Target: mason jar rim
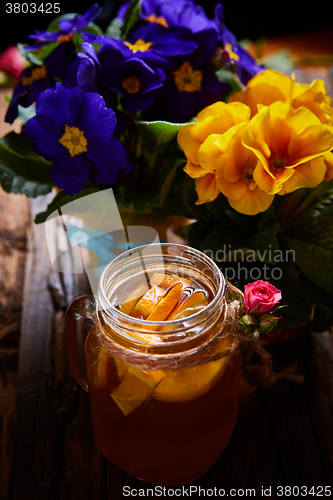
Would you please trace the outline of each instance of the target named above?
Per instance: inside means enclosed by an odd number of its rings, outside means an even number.
[[[204,317],[208,309],[213,310],[217,302],[224,296],[226,283],[224,276],[219,268],[213,260],[204,253],[187,245],[176,243],[150,243],[143,245],[137,246],[122,253],[109,262],[100,276],[98,290],[98,304],[102,305],[101,310],[107,314],[112,312],[121,319],[136,325],[136,329],[140,324],[143,327],[156,326],[156,327],[165,325],[177,327],[184,324],[184,318],[168,321],[149,321],[145,319],[134,318],[124,313],[115,307],[107,296],[106,291],[105,280],[109,271],[111,266],[117,265],[120,261],[133,254],[133,252],[138,252],[143,249],[156,247],[160,248],[176,248],[185,249],[190,254],[199,257],[212,267],[218,277],[218,286],[213,298],[208,305],[198,312],[186,317],[186,321],[192,321],[196,319],[200,320],[200,316]],[[161,335],[160,333],[149,330],[146,332],[152,335],[156,334]],[[103,305],[100,303],[102,298]]]

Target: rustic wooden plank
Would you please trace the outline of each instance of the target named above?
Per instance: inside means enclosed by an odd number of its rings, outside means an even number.
[[[321,460],[327,477],[333,480],[333,328],[329,331],[318,333],[312,333],[309,338],[307,346],[307,396],[309,410],[314,430],[320,449]]]
[[[45,227],[31,224],[28,237],[28,255],[26,264],[19,363],[17,386],[17,407],[15,444],[12,477],[12,498],[43,498],[54,488],[54,473],[50,474],[51,470],[56,470],[55,456],[52,452],[55,445],[56,433],[54,407],[54,393],[52,389],[53,374],[52,349],[52,319],[54,312],[53,304],[49,290],[49,277],[52,271],[45,238]],[[37,211],[44,209],[47,199],[43,198],[32,201],[32,218]]]
[[[18,377],[17,414],[11,495],[12,499],[30,499],[71,498],[80,492],[80,499],[91,498],[90,493],[100,486],[101,457],[94,444],[90,427],[87,395],[77,389],[69,373],[65,354],[63,330],[64,312],[69,301],[79,294],[86,292],[86,280],[74,275],[61,276],[51,268],[45,236],[45,225],[37,226],[32,224],[29,231],[28,246],[28,254],[26,266]],[[46,206],[47,199],[38,199],[32,202],[32,215]]]
[[[0,187],[0,317],[0,498],[4,498],[7,493],[12,447],[12,434],[16,392],[16,377],[22,296],[25,259],[25,252],[26,230],[29,220],[29,203],[25,197],[6,194]]]
[[[9,345],[11,341],[13,346],[18,346],[18,341],[22,298],[23,278],[25,259],[25,252],[26,232],[29,220],[29,205],[28,201],[25,197],[12,195],[5,193],[0,187],[0,212],[1,216],[0,221],[0,342],[2,346],[5,341]]]

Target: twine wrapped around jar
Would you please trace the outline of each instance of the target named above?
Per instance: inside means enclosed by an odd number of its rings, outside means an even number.
[[[117,344],[112,337],[99,323],[96,316],[96,326],[101,344],[113,355],[120,356],[129,364],[141,370],[171,369],[184,368],[208,363],[229,356],[235,356],[242,353],[245,359],[244,377],[249,386],[248,394],[252,392],[258,386],[264,388],[269,386],[282,379],[286,379],[299,383],[303,383],[303,377],[295,372],[296,366],[292,365],[276,373],[273,370],[272,356],[265,349],[258,333],[250,334],[240,329],[239,322],[242,304],[239,300],[234,300],[228,304],[227,312],[221,322],[221,331],[209,342],[186,352],[167,354],[149,354],[129,349]],[[219,342],[228,335],[230,347],[222,352],[216,352],[216,347]]]

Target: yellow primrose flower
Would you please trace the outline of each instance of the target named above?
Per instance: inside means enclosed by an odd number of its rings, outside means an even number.
[[[325,124],[333,124],[333,116],[332,99],[327,94],[325,83],[323,80],[314,80],[311,84],[296,83],[294,75],[292,78],[282,73],[271,70],[264,70],[256,75],[249,81],[245,90],[241,92],[236,93],[230,98],[230,102],[242,102],[250,107],[252,116],[256,114],[258,110],[258,105],[269,105],[278,101],[282,101],[290,103],[293,108],[305,107],[309,109]]]
[[[253,177],[258,186],[268,194],[285,194],[302,187],[314,187],[322,181],[327,170],[322,157],[331,150],[333,145],[333,128],[322,124],[318,117],[305,107],[301,107],[295,110],[286,102],[277,102],[267,106],[261,106],[258,112],[252,119],[244,132],[242,143],[256,155],[259,161],[253,173]]]
[[[255,75],[247,84],[245,89],[232,95],[229,102],[241,102],[250,107],[252,117],[258,112],[258,106],[259,104],[267,106],[277,101],[289,101],[291,96],[293,82],[291,78],[284,74],[277,71],[269,70],[264,70]]]
[[[311,84],[294,83],[291,102],[292,107],[296,109],[303,106],[307,108],[315,114],[319,118],[322,123],[326,124],[333,125],[333,114],[332,101],[331,97],[327,96],[326,86],[324,80],[314,80]]]
[[[272,203],[274,196],[266,193],[261,190],[253,179],[253,173],[259,160],[254,153],[242,145],[242,137],[248,123],[242,123],[232,127],[222,135],[216,134],[210,135],[204,142],[199,149],[198,155],[200,163],[205,169],[211,169],[215,164],[216,172],[216,176],[217,190],[226,196],[231,207],[243,214],[252,215],[265,211]]]
[[[333,179],[333,152],[331,151],[324,156],[324,160],[326,168],[325,179],[327,181],[329,181]]]
[[[212,201],[218,196],[219,192],[216,182],[215,165],[212,163],[208,169],[207,164],[204,168],[200,163],[198,156],[199,149],[203,142],[212,134],[222,134],[237,123],[248,122],[250,115],[250,109],[245,105],[241,103],[230,103],[218,102],[207,107],[199,113],[194,124],[181,129],[178,135],[178,143],[183,150],[187,159],[187,163],[184,170],[189,176],[196,179],[196,189],[198,196],[198,204]]]

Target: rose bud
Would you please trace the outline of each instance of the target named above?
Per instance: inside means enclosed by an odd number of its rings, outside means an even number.
[[[249,314],[246,314],[241,317],[239,322],[240,328],[245,330],[246,329],[252,326],[255,326],[257,322],[256,323],[256,319],[253,316]]]
[[[11,46],[4,51],[0,53],[0,71],[1,71],[14,78],[18,78],[21,73],[24,69],[26,65],[26,60],[21,54],[19,50],[16,46]]]
[[[276,328],[279,318],[272,315],[268,313],[265,313],[260,316],[259,321],[259,328],[260,332],[267,334],[271,332],[272,330]]]

